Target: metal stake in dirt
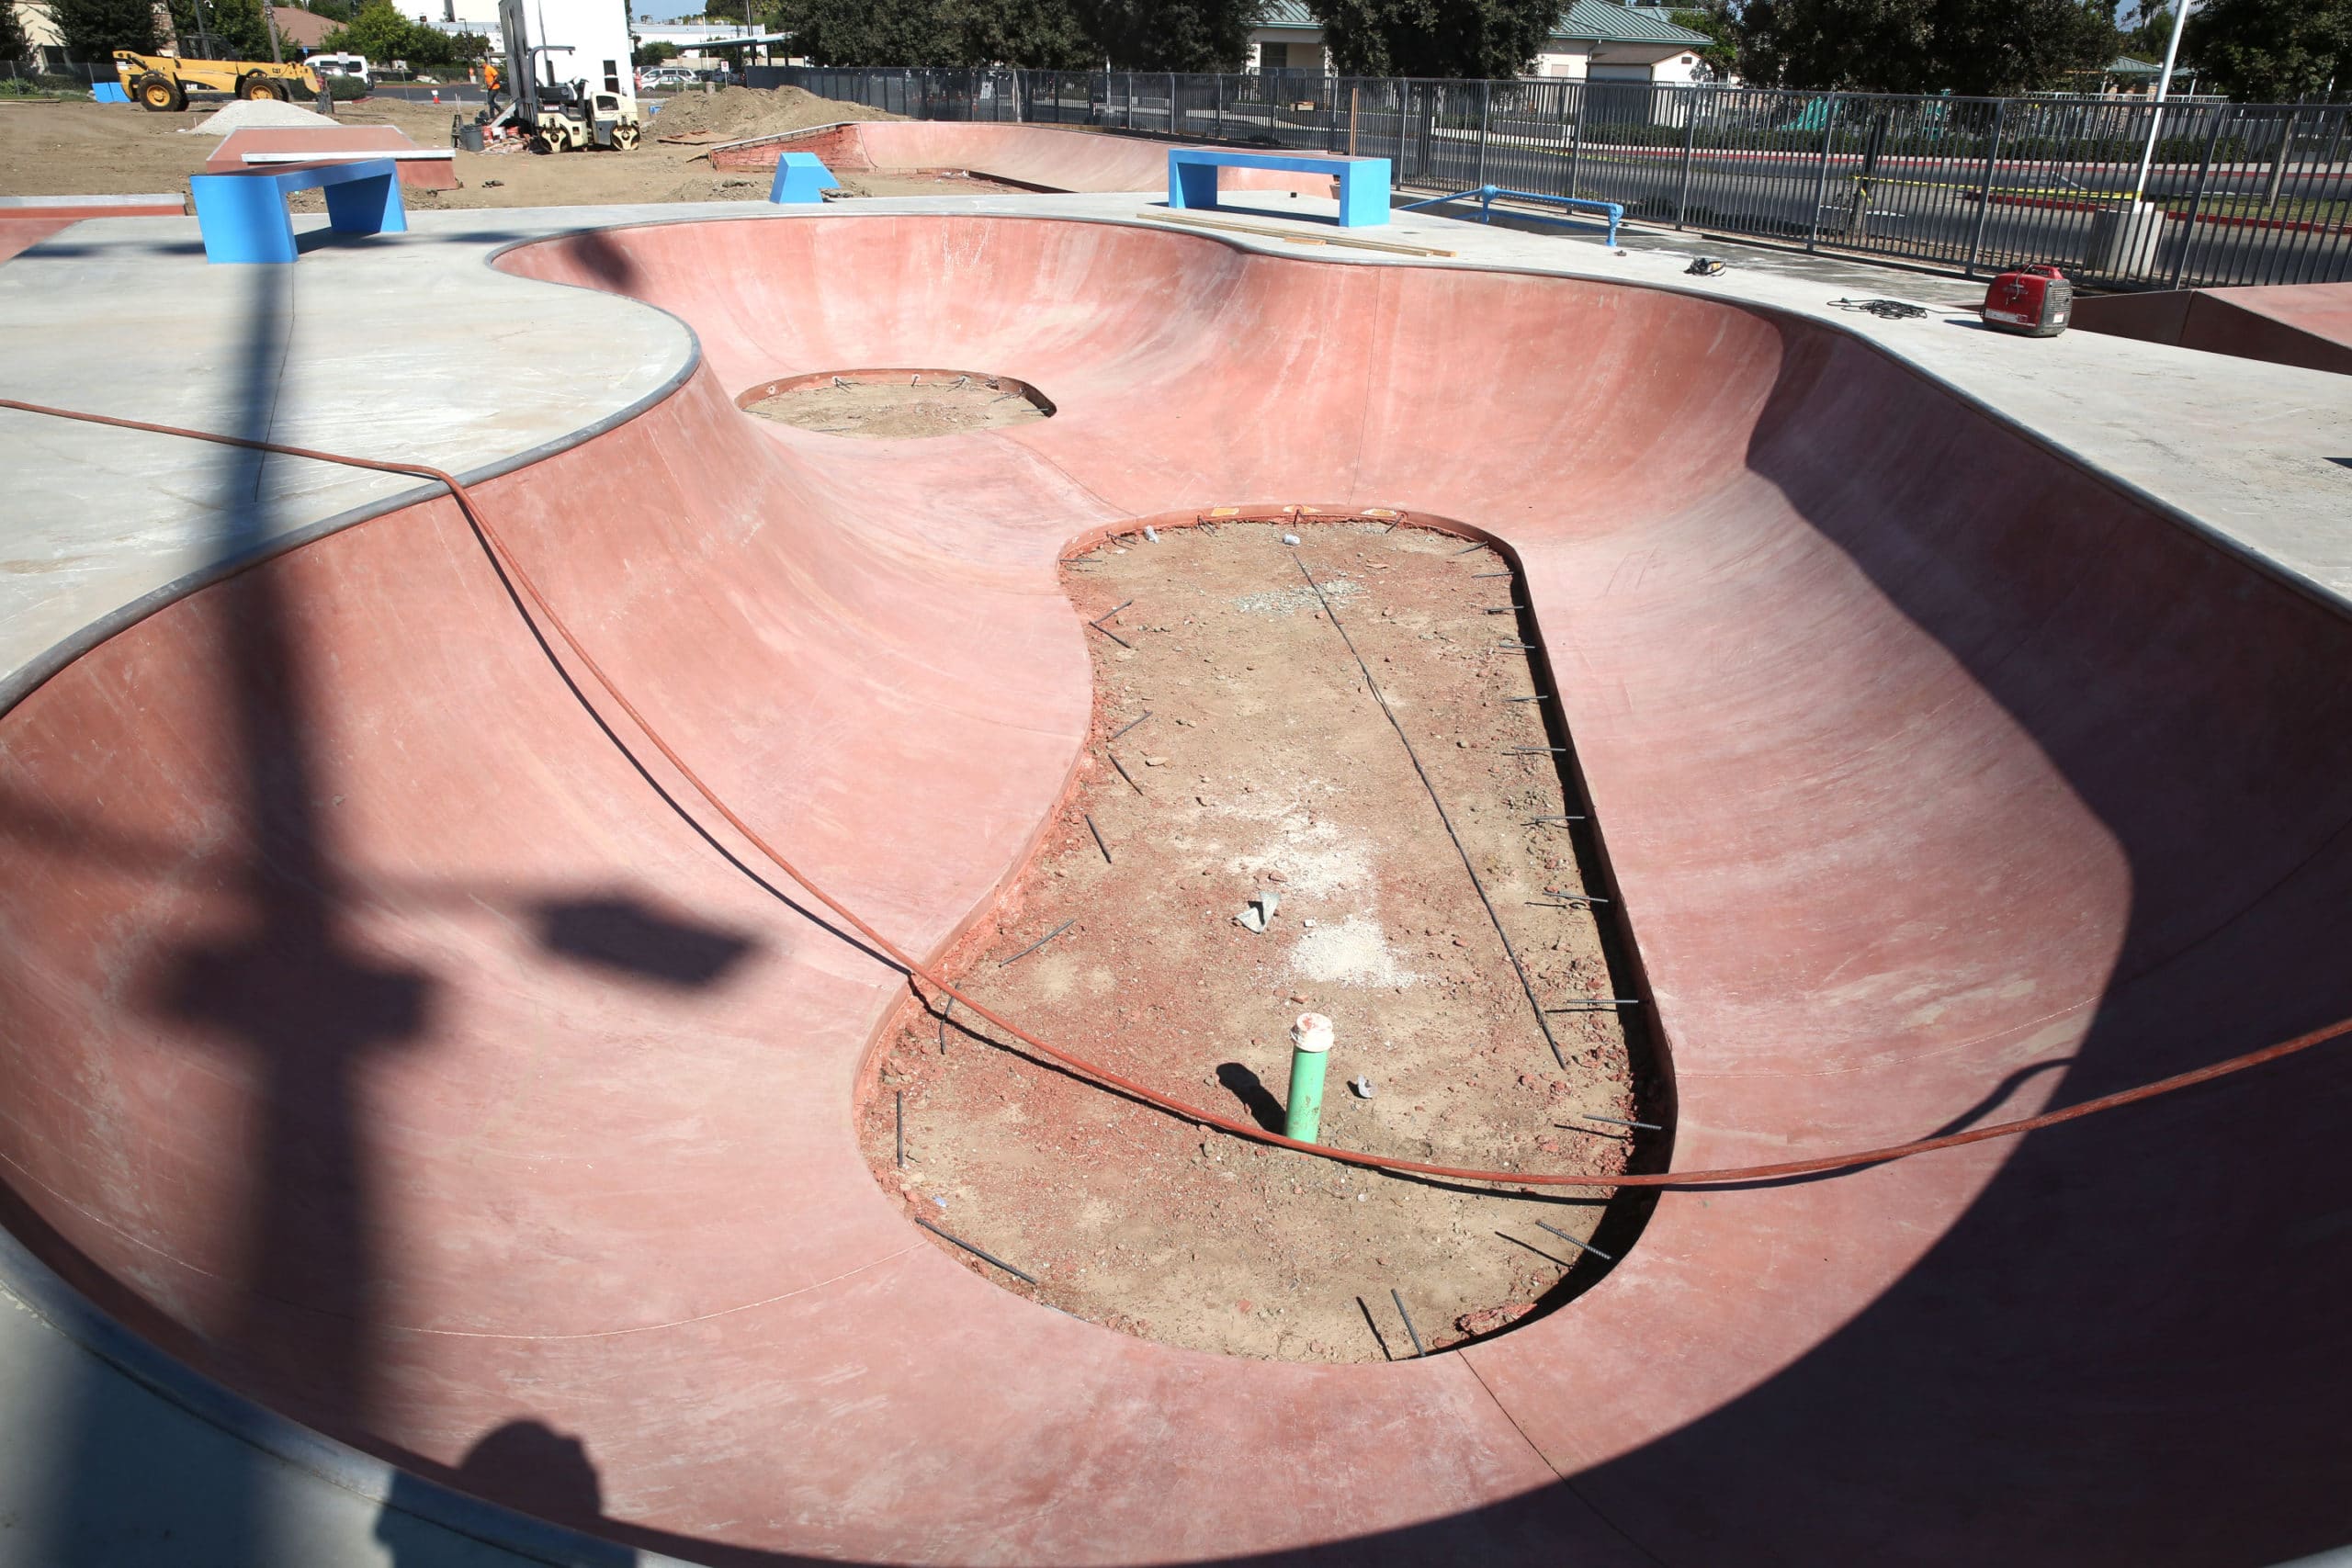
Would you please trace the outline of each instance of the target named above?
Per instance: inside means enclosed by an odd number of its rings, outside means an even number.
[[[1416,1359],[1426,1357],[1427,1351],[1402,1300],[1400,1292],[1392,1287],[1391,1295],[1415,1349]]]
[[[1319,1122],[1328,1056],[1333,1039],[1333,1024],[1327,1016],[1310,1012],[1299,1015],[1290,1030],[1294,1045],[1284,1132],[1288,1137],[1308,1143],[1319,1142]]]

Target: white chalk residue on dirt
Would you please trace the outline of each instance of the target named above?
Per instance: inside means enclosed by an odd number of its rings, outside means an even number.
[[[1340,923],[1305,931],[1293,948],[1289,964],[1294,973],[1313,983],[1399,987],[1415,984],[1419,976],[1401,964],[1379,922],[1363,916],[1351,916]]]
[[[1362,841],[1351,840],[1334,823],[1317,819],[1295,794],[1268,789],[1222,799],[1212,809],[1219,815],[1263,824],[1271,830],[1249,850],[1231,858],[1225,866],[1229,873],[1255,883],[1271,872],[1280,874],[1279,891],[1286,897],[1312,899],[1370,885],[1373,874],[1371,853]]]
[[[1234,607],[1245,613],[1262,615],[1273,614],[1289,615],[1315,611],[1321,605],[1314,589],[1302,583],[1296,587],[1256,592],[1238,597],[1232,601]],[[1336,577],[1321,582],[1323,593],[1333,599],[1340,599],[1359,591],[1359,583],[1343,577]]]

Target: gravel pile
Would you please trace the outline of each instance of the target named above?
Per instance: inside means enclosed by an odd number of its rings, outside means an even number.
[[[287,102],[271,99],[235,99],[191,127],[186,128],[179,133],[223,136],[237,130],[252,129],[301,129],[337,126],[337,120]]]

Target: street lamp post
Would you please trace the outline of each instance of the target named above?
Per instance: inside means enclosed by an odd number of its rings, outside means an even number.
[[[2133,202],[2136,206],[2143,197],[2164,117],[2164,105],[2167,96],[2187,17],[2193,6],[2192,0],[2177,0],[2176,13],[2162,66],[2147,140],[2133,188]]]

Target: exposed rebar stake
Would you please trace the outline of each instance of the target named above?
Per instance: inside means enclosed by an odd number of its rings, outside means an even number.
[[[1581,1251],[1588,1252],[1607,1261],[1614,1261],[1613,1255],[1600,1249],[1541,1220],[1535,1222],[1541,1228]]]
[[[947,1232],[918,1215],[913,1215],[914,1222],[919,1225],[962,1249],[1004,1271],[1034,1286],[1039,1283],[1035,1277],[968,1242]]]
[[[1593,1113],[1577,1112],[1577,1116],[1583,1120],[1604,1122],[1631,1128],[1656,1131],[1663,1130],[1660,1124]]]
[[[1425,1357],[1427,1353],[1398,1292],[1392,1287],[1392,1297],[1415,1349],[1417,1359]]]
[[[1044,936],[1000,964],[1000,967],[1008,966],[1039,949],[1066,931],[1074,923],[1074,919],[1066,920]]]

